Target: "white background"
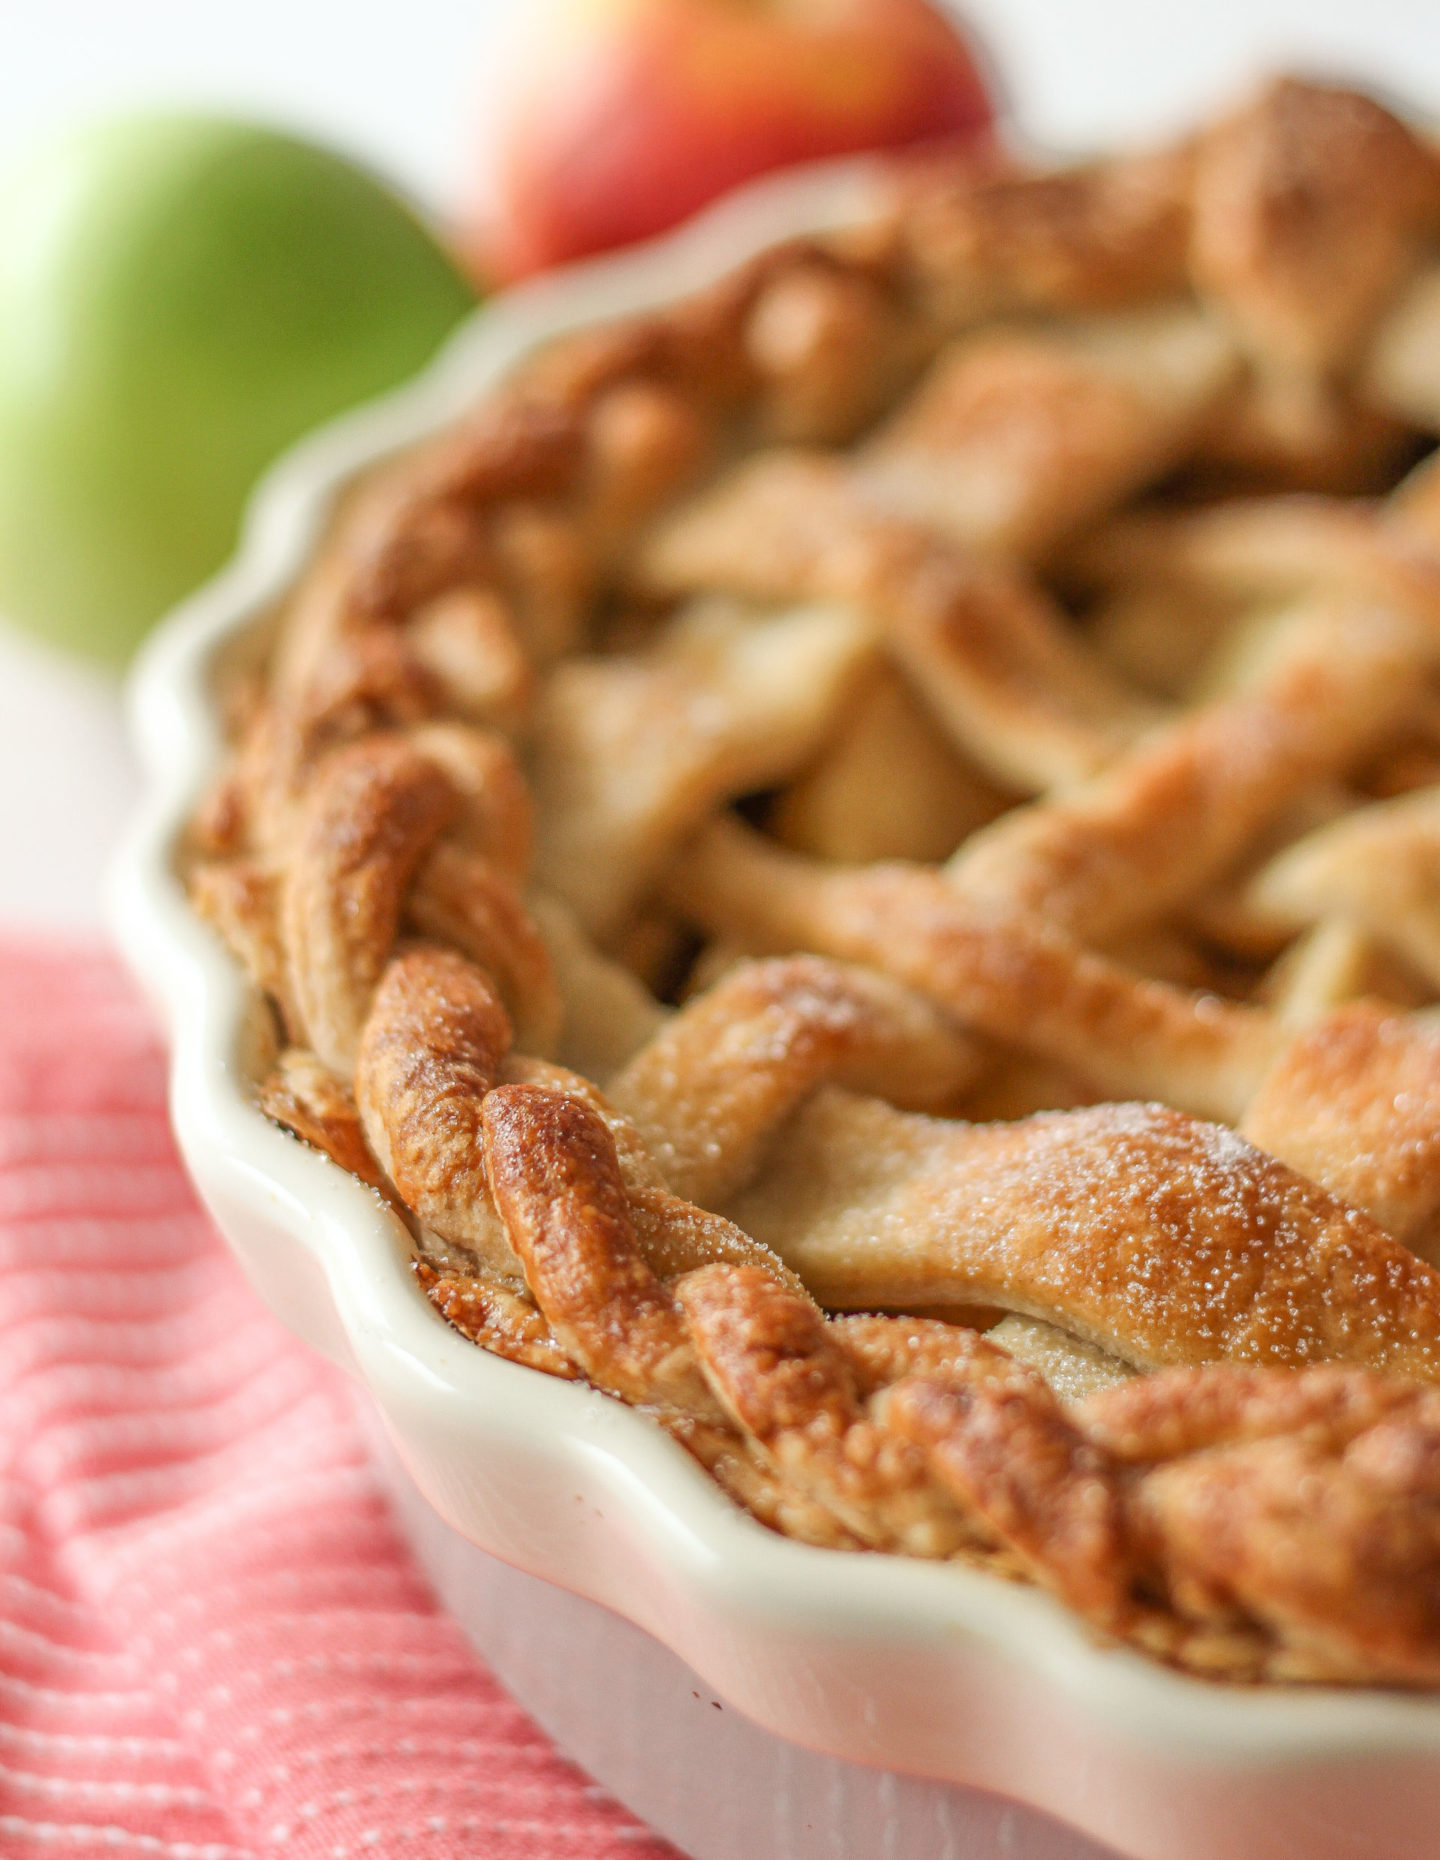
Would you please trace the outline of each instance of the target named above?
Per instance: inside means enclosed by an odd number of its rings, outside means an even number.
[[[0,0],[0,166],[40,139],[97,112],[157,102],[223,105],[327,137],[386,171],[443,220],[464,192],[467,159],[486,97],[504,77],[506,33],[531,0],[62,0]],[[1355,74],[1440,118],[1440,0],[970,0],[965,10],[983,38],[1018,127],[1033,143],[1067,151],[1164,128],[1202,112],[1254,72],[1286,66]],[[0,923],[84,928],[98,921],[100,872],[134,790],[115,681],[6,631],[0,622]]]

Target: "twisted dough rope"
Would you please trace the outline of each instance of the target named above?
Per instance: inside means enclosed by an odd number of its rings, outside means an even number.
[[[1263,1007],[1224,1001],[1137,976],[1032,917],[978,907],[931,869],[890,865],[849,870],[827,867],[775,847],[735,822],[717,821],[697,839],[672,883],[671,894],[696,920],[751,951],[813,950],[883,970],[939,1003],[974,1030],[1063,1063],[1116,1098],[1150,1097],[1239,1125],[1255,1142],[1373,1214],[1409,1246],[1427,1246],[1439,1201],[1440,1030],[1427,1018],[1357,1003],[1297,1032]]]
[[[1319,571],[1355,591],[1354,602],[1292,620],[1250,684],[1155,732],[1093,781],[1011,814],[970,840],[948,869],[954,897],[921,873],[821,874],[717,824],[683,863],[670,895],[710,928],[751,949],[815,948],[884,966],[934,994],[980,1030],[1062,1062],[1116,1096],[1151,1095],[1244,1124],[1253,1138],[1368,1210],[1410,1243],[1432,1247],[1440,1135],[1427,1109],[1437,1085],[1436,1041],[1421,1023],[1389,1022],[1355,1007],[1296,1044],[1274,1015],[1145,981],[1079,949],[1048,925],[1094,935],[1183,899],[1221,869],[1304,780],[1345,764],[1416,703],[1416,671],[1432,663],[1438,627],[1434,569],[1375,519],[1316,503],[1211,513],[1131,525],[1122,554],[1162,553],[1168,569],[1246,593],[1292,594]],[[1019,911],[1029,919],[1002,929],[993,920]]]
[[[1374,1348],[1378,1362],[1408,1362],[1395,1341],[1411,1330],[1417,1372],[1428,1373],[1427,1320],[1407,1308],[1392,1340],[1391,1311],[1372,1314],[1371,1341],[1341,1338],[1334,1315],[1313,1309],[1315,1290],[1333,1275],[1331,1228],[1340,1211],[1308,1203],[1295,1230],[1295,1184],[1236,1203],[1241,1152],[1184,1150],[1189,1217],[1236,1205],[1228,1260],[1203,1224],[1166,1259],[1177,1297],[1164,1330],[1121,1307],[1134,1245],[1147,1255],[1154,1217],[1116,1192],[1114,1159],[1125,1135],[1108,1112],[963,1133],[946,1124],[908,1131],[840,1128],[817,1150],[809,1122],[792,1134],[791,1160],[822,1195],[787,1250],[831,1303],[991,1302],[1050,1318],[1143,1366],[1176,1359],[1177,1349],[1243,1355],[1265,1336],[1294,1359]],[[378,737],[335,756],[313,796],[288,883],[285,928],[290,973],[312,1045],[343,1078],[355,1064],[340,1040],[365,1023],[355,1090],[371,1147],[402,1199],[438,1237],[513,1279],[516,1261],[494,1222],[468,1106],[497,1082],[512,1033],[506,1016],[466,1020],[436,979],[437,968],[463,996],[468,971],[456,956],[394,961],[375,992],[405,906],[404,887],[427,853],[413,822],[420,801],[433,832],[442,820],[434,764],[403,742]],[[660,1169],[645,1182],[715,1206],[749,1185],[776,1130],[823,1083],[879,1092],[905,1105],[951,1103],[975,1072],[974,1050],[918,1002],[874,975],[804,960],[747,971],[722,984],[656,1037],[615,1082],[614,1099],[650,1139]],[[1048,1151],[1053,1161],[1077,1127],[1095,1128],[1071,1226],[1083,1238],[1069,1282],[1058,1280],[1053,1231],[1022,1215]],[[919,1144],[928,1154],[902,1205],[880,1220],[855,1170]],[[1396,1292],[1400,1268],[1380,1233],[1358,1235],[1346,1213],[1341,1244],[1379,1260],[1366,1269]],[[859,1272],[858,1236],[871,1227],[906,1239]],[[960,1188],[1009,1243],[998,1258],[982,1217],[957,1223],[952,1206]],[[1157,1152],[1149,1169],[1172,1175],[1183,1153],[1148,1131],[1140,1148]],[[1230,1333],[1214,1303],[1214,1286],[1246,1286]],[[1049,1260],[1044,1298],[1025,1268],[1025,1231]],[[1185,1296],[1186,1255],[1204,1232],[1211,1249],[1196,1252],[1193,1295]],[[1015,977],[1027,1016],[1040,1005],[1032,974]],[[903,914],[885,909],[885,937],[903,948]],[[1016,1160],[1012,1152],[1034,1132],[1059,1138]],[[882,1186],[892,1194],[902,1185],[888,1159],[880,1163]],[[1077,1040],[1094,1034],[1067,1010],[1059,1017]],[[995,958],[993,927],[980,932],[980,961]],[[1134,1168],[1122,1188],[1133,1190],[1151,1178]],[[502,982],[516,967],[509,955],[497,965]],[[1359,1301],[1365,1274],[1356,1271],[1349,1289]],[[773,904],[784,892],[768,881],[763,893]],[[725,882],[722,895],[738,900],[742,887]],[[1075,1183],[1073,1159],[1058,1180]]]
[[[538,360],[459,427],[377,473],[339,512],[333,533],[293,598],[263,706],[249,731],[212,838],[217,851],[246,840],[254,851],[284,858],[307,781],[332,748],[378,727],[405,727],[441,714],[514,730],[525,718],[541,671],[576,647],[606,563],[654,510],[701,469],[728,398],[721,370],[702,367],[706,338],[723,341],[747,300],[732,304],[733,283],[711,297],[617,331],[607,340],[576,339]],[[765,267],[758,264],[748,295],[753,296]]]
[[[955,1060],[919,1004],[897,999],[881,1048],[853,1024],[882,1001],[873,976],[804,957],[744,965],[688,1006],[610,1082],[608,1100],[631,1121],[675,1191],[720,1208],[787,1260],[823,1305],[842,1308],[990,1305],[1040,1318],[1140,1369],[1215,1360],[1346,1361],[1432,1378],[1440,1364],[1440,1277],[1373,1222],[1226,1130],[1158,1106],[1112,1105],[973,1126],[891,1108],[956,1081]],[[908,1077],[898,1078],[896,1035],[912,1044]],[[1433,1197],[1433,1179],[1410,1186]]]
[[[1292,928],[1340,919],[1361,926],[1377,943],[1393,945],[1433,986],[1440,990],[1440,787],[1430,786],[1355,810],[1297,840],[1265,865],[1250,883],[1248,897],[1256,908]]]
[[[1273,505],[1128,526],[1115,537],[1122,564],[1161,555],[1171,575],[1294,603],[1253,649],[1235,686],[1164,723],[1132,702],[1100,704],[1095,660],[1071,635],[1027,632],[1029,608],[956,608],[950,557],[930,539],[868,516],[838,462],[761,458],[665,521],[646,548],[645,574],[672,592],[719,586],[770,598],[841,598],[901,617],[894,645],[922,695],[970,755],[997,779],[1057,790],[1027,808],[1015,808],[968,840],[949,866],[955,885],[974,898],[1040,914],[1085,938],[1102,938],[1179,904],[1225,870],[1298,795],[1350,769],[1420,711],[1426,677],[1440,662],[1440,571],[1385,523],[1318,500],[1275,513]],[[908,650],[909,602],[919,599],[944,623],[950,660]],[[1083,558],[1116,571],[1112,553],[1096,543]],[[958,700],[957,653],[976,659]],[[968,586],[984,585],[984,572],[967,566]],[[1084,730],[1085,759],[1075,760],[1076,729]],[[1277,537],[1263,537],[1265,514],[1276,517]]]
[[[1068,1418],[1040,1379],[974,1333],[917,1319],[830,1319],[762,1253],[755,1263],[668,1261],[668,1276],[648,1264],[630,1187],[607,1122],[589,1102],[549,1081],[459,1088],[457,1071],[439,1086],[479,1129],[486,1182],[529,1289],[557,1344],[595,1386],[650,1409],[758,1511],[798,1536],[931,1556],[964,1555],[1039,1581],[1096,1624],[1200,1670],[1235,1676],[1431,1681],[1440,1673],[1440,1625],[1429,1602],[1440,1544],[1428,1459],[1440,1437],[1436,1396],[1364,1372],[1317,1369],[1295,1377],[1218,1366],[1112,1393]],[[418,950],[396,957],[372,1012],[364,1046],[391,1044],[396,996],[431,989],[432,1049],[443,1031],[457,1055],[476,1014],[491,1039],[501,1010],[480,973],[446,952]],[[375,1128],[406,1128],[416,1115],[412,1094],[365,1091]],[[1301,1505],[1296,1492],[1320,1490],[1320,1505]],[[431,1176],[447,1172],[437,1145]]]
[[[751,600],[773,602],[820,600],[843,603],[868,617],[901,668],[911,676],[945,725],[1003,782],[1028,792],[1093,773],[1154,719],[1154,709],[1121,684],[1078,642],[1050,598],[1016,569],[976,559],[970,549],[937,536],[923,524],[874,509],[857,487],[851,467],[832,456],[785,453],[760,454],[660,524],[643,545],[636,573],[642,588],[670,596],[720,588]]]
[[[832,1325],[761,1251],[728,1229],[734,1264],[695,1266],[726,1225],[658,1191],[700,1246],[665,1258],[674,1293],[644,1257],[637,1204],[604,1119],[585,1099],[548,1083],[495,1086],[507,1033],[497,998],[477,970],[451,953],[420,948],[392,961],[367,1020],[358,1085],[370,1137],[423,1215],[433,1213],[424,1185],[439,1183],[453,1200],[490,1194],[553,1346],[600,1388],[663,1412],[671,1428],[763,1514],[797,1534],[926,1554],[993,1553],[1052,1587],[1093,1620],[1198,1668],[1235,1674],[1422,1679],[1433,1675],[1433,1631],[1416,1625],[1412,1581],[1417,1497],[1407,1490],[1404,1539],[1390,1552],[1396,1494],[1372,1490],[1329,1441],[1286,1437],[1261,1455],[1207,1440],[1193,1412],[1242,1405],[1216,1385],[1237,1371],[1209,1370],[1209,1381],[1181,1386],[1190,1433],[1183,1467],[1173,1447],[1133,1480],[1066,1418],[1041,1383],[973,1334],[914,1321],[870,1319]],[[1361,1580],[1359,1636],[1333,1587],[1293,1583],[1293,1540],[1316,1520],[1287,1514],[1286,1485],[1298,1458],[1327,1480],[1326,1522],[1347,1593]],[[485,1340],[536,1366],[554,1366],[530,1308],[487,1287]],[[684,1055],[706,1047],[707,1015],[698,1009],[631,1068],[630,1092],[685,1071]],[[806,1063],[775,1040],[777,1092],[741,1123],[773,1120]],[[1339,1408],[1366,1398],[1378,1416],[1397,1395],[1388,1383],[1360,1378],[1321,1385]],[[754,1074],[742,1044],[731,1053],[707,1051],[714,1102]],[[1131,1515],[1171,1594],[1168,1610],[1134,1600],[1157,1580],[1127,1536]],[[1440,1334],[1440,1295],[1416,1265],[1420,1306],[1404,1315]],[[1387,1552],[1378,1597],[1356,1570],[1378,1529]],[[1203,1523],[1218,1491],[1228,1493],[1224,1557]],[[877,1424],[858,1396],[896,1383]],[[464,1321],[466,1290],[451,1282],[440,1306]],[[1268,1384],[1240,1382],[1239,1392],[1260,1406],[1278,1399]],[[835,994],[822,964],[800,967],[813,989],[827,978],[833,1038]],[[813,1039],[825,1015],[800,1015],[798,1030]],[[423,1182],[395,1164],[400,1140]],[[1296,1433],[1293,1410],[1267,1428]],[[1353,1213],[1333,1211],[1365,1243]],[[728,984],[761,995],[753,975]],[[1024,1188],[1033,1209],[1034,1170]]]
[[[602,939],[622,926],[685,837],[723,801],[783,781],[819,750],[875,652],[872,632],[861,616],[832,604],[798,605],[769,617],[713,599],[675,617],[652,649],[632,660],[580,658],[557,669],[536,712],[532,762],[539,832],[537,879],[570,904],[584,928]]]
[[[786,1250],[830,1302],[902,1303],[985,1301],[1055,1319],[1138,1365],[1266,1349],[1296,1361],[1336,1354],[1430,1374],[1429,1309],[1436,1296],[1421,1268],[1413,1308],[1399,1296],[1410,1256],[1280,1171],[1257,1178],[1240,1170],[1244,1147],[1176,1147],[1180,1119],[1152,1113],[1163,1128],[1123,1130],[1111,1110],[975,1131],[942,1124],[908,1133],[842,1128],[817,1151],[803,1122],[787,1157],[800,1183],[819,1185],[822,1208],[811,1208]],[[402,1198],[442,1240],[467,1249],[491,1271],[514,1274],[514,1257],[495,1225],[472,1118],[510,1046],[510,1023],[487,1003],[461,1014],[469,970],[457,955],[398,958],[375,983],[400,921],[403,887],[426,851],[412,829],[418,795],[438,831],[432,764],[408,746],[379,737],[336,756],[315,794],[290,879],[285,927],[295,999],[311,1006],[310,1041],[344,1075],[335,1028],[365,1024],[355,1091],[371,1147]],[[666,1181],[713,1206],[746,1186],[778,1125],[824,1081],[881,1090],[910,1104],[951,1100],[973,1073],[974,1055],[921,1005],[873,977],[803,961],[733,977],[657,1037],[615,1083],[615,1100],[655,1141],[662,1168],[643,1185],[660,1194]],[[901,1187],[892,1159],[922,1139],[930,1153],[899,1204],[881,1220],[854,1171],[877,1160],[885,1190]],[[1163,1230],[1171,1305],[1159,1315],[1125,1293]],[[1053,1193],[1068,1187],[1077,1204],[1059,1223],[1079,1242],[1065,1278],[1049,1209],[1035,1219],[1037,1171],[1048,1169]],[[1184,1163],[1180,1212],[1200,1223],[1185,1240],[1173,1223],[1156,1230],[1154,1198]],[[897,1264],[893,1247],[865,1271],[856,1246],[870,1229],[906,1236]],[[1323,1293],[1344,1256],[1351,1307],[1330,1310]],[[1214,1232],[1218,1208],[1233,1208],[1228,1254]],[[1128,1135],[1138,1146],[1129,1165],[1117,1163]],[[978,1212],[957,1222],[954,1196]],[[838,1280],[826,1259],[844,1258]]]
[[[1116,1096],[1152,1095],[1243,1124],[1255,1139],[1374,1214],[1413,1245],[1433,1246],[1440,1131],[1428,1109],[1440,1072],[1440,1049],[1430,1028],[1354,1007],[1297,1041],[1275,1015],[1146,981],[1082,950],[1065,934],[1098,937],[1184,901],[1221,872],[1300,787],[1350,764],[1415,707],[1440,634],[1436,570],[1384,521],[1314,501],[1276,512],[1270,507],[1133,523],[1119,538],[1122,562],[1159,556],[1169,571],[1246,594],[1291,595],[1325,572],[1339,591],[1325,607],[1310,603],[1283,624],[1243,685],[1148,735],[1097,777],[1008,815],[970,839],[946,870],[952,896],[935,876],[874,868],[848,874],[806,866],[719,822],[681,864],[669,895],[708,928],[750,949],[812,948],[889,968],[984,1032],[1061,1062]],[[661,533],[673,565],[701,537],[687,572],[722,572],[706,504]],[[735,518],[733,490],[719,494],[727,523]]]

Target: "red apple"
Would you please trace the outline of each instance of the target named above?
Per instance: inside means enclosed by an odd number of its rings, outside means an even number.
[[[975,57],[946,15],[924,0],[549,0],[529,7],[513,80],[492,110],[481,172],[487,198],[472,214],[466,242],[484,277],[512,278],[659,233],[739,182],[781,166],[866,149],[977,135],[990,127],[991,107]]]

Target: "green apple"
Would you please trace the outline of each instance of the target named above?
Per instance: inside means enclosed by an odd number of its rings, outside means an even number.
[[[161,612],[221,564],[233,548],[245,499],[262,467],[310,426],[414,373],[474,302],[473,290],[412,212],[382,184],[344,158],[263,126],[169,114],[114,122],[71,136],[14,176],[0,197],[0,613],[61,644],[120,660]]]

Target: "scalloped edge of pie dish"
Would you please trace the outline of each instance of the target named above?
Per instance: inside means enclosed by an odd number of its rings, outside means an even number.
[[[171,1111],[179,1145],[207,1207],[263,1297],[287,1326],[368,1385],[413,1479],[446,1521],[494,1556],[612,1608],[668,1645],[738,1709],[785,1738],[856,1762],[988,1788],[1030,1803],[1141,1860],[1234,1860],[1431,1854],[1440,1813],[1440,1701],[1378,1692],[1224,1689],[1178,1675],[1126,1650],[1100,1645],[1048,1596],[965,1568],[808,1547],[774,1535],[734,1508],[679,1447],[622,1403],[487,1354],[446,1326],[413,1285],[400,1223],[371,1191],[264,1119],[249,1090],[258,1004],[230,956],[190,909],[176,871],[184,827],[224,750],[216,687],[227,652],[265,620],[315,544],[338,489],[378,457],[444,426],[542,339],[646,308],[713,280],[776,238],[844,223],[876,197],[877,169],[863,159],[799,172],[750,187],[664,240],[525,285],[482,306],[417,381],[311,436],[276,466],[255,495],[235,560],[152,635],[131,677],[131,725],[143,768],[144,798],[111,872],[108,913],[125,955],[163,1017],[171,1042]]]

